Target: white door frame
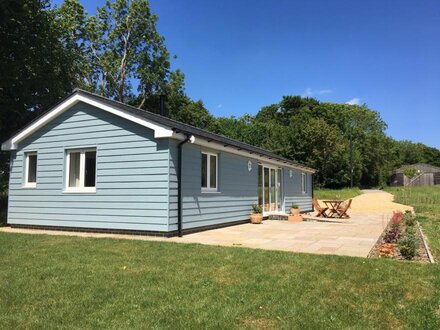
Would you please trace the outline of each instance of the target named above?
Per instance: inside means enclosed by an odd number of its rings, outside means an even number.
[[[282,173],[282,168],[276,166],[265,164],[259,164],[258,172],[261,165],[262,173],[261,183],[262,185],[262,199],[263,215],[267,215],[272,212],[279,212],[283,210],[283,198],[282,194],[283,190]],[[268,188],[269,196],[269,210],[266,210],[264,206],[265,206],[266,202],[265,197],[265,168],[269,168],[269,178],[268,182],[269,184]],[[275,176],[275,189],[274,195],[276,196],[272,196],[272,171],[270,170],[274,170]],[[271,210],[271,205],[275,205],[275,209]],[[281,177],[279,177],[279,170],[281,170]],[[275,199],[274,203],[272,203],[272,198],[274,197]],[[278,200],[279,196],[281,199],[281,201]],[[280,195],[279,190],[282,190]]]

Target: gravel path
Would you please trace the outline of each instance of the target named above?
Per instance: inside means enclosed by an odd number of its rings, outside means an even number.
[[[398,210],[403,211],[409,210],[413,211],[413,207],[393,202],[394,197],[391,193],[385,192],[381,190],[362,190],[363,194],[360,195],[354,198],[352,202],[351,211],[360,212],[376,211],[383,212],[389,212]]]

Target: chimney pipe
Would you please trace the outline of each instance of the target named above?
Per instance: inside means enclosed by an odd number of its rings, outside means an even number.
[[[159,108],[160,112],[158,113],[162,116],[166,116],[165,103],[165,95],[160,95],[160,101]]]

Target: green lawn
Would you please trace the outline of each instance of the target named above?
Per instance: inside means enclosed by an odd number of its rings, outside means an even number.
[[[25,235],[0,233],[0,244],[2,251],[0,262],[0,329],[30,328],[222,328],[352,328],[356,329],[377,328],[401,328],[440,329],[440,266],[387,260],[300,254],[281,252],[184,244],[139,241],[38,235]]]
[[[394,194],[396,202],[408,205],[414,206],[416,214],[418,215],[417,219],[421,224],[424,231],[429,240],[429,245],[438,262],[440,258],[440,186],[436,186],[424,187],[400,187],[386,188],[387,191]]]
[[[361,192],[359,188],[344,188],[342,189],[315,189],[314,192],[314,197],[318,199],[329,199],[329,200],[333,199],[346,200],[357,196],[361,194]]]

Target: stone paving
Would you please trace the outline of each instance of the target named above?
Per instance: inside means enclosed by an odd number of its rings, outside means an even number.
[[[314,221],[292,222],[273,220],[265,220],[261,225],[247,224],[185,235],[181,238],[171,238],[170,241],[227,246],[240,246],[254,248],[311,253],[345,255],[363,257],[367,257],[389,220],[392,213],[364,212],[352,212],[350,219],[341,221],[323,222]]]
[[[234,246],[263,249],[310,253],[343,255],[348,256],[367,257],[370,251],[383,231],[393,212],[391,211],[412,209],[408,206],[392,203],[393,195],[380,191],[365,191],[363,195],[356,197],[353,201],[353,207],[350,211],[350,219],[333,219],[328,222],[312,221],[307,221],[290,223],[286,221],[272,220],[267,220],[260,224],[245,224],[190,234],[180,237],[169,238],[129,235],[70,232],[43,230],[0,228],[0,231],[9,232],[74,236],[89,237],[106,237],[186,243],[194,243],[224,246]]]

